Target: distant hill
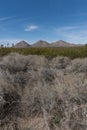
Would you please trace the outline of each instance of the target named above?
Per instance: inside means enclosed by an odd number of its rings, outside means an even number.
[[[30,45],[25,41],[21,41],[19,42],[13,47],[18,48],[27,48],[32,46]]]
[[[38,41],[31,46],[33,47],[49,47],[50,44],[48,42],[41,40]]]
[[[69,47],[76,46],[76,44],[66,42],[62,40],[60,40],[55,42],[54,42],[49,45],[52,47]]]

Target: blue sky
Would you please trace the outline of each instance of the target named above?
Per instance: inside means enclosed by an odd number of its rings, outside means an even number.
[[[74,43],[87,43],[87,0],[0,0],[0,43],[6,43],[8,42],[15,43],[21,40],[25,40],[29,42],[31,44],[36,41],[41,40],[39,39],[45,40],[49,42],[60,40],[63,40]]]

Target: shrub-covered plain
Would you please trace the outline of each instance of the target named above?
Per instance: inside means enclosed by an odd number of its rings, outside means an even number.
[[[79,58],[87,57],[87,46],[85,45],[86,46],[78,47],[67,47],[63,48],[65,47],[60,48],[62,47],[56,48],[31,48],[33,47],[29,48],[0,48],[0,56],[3,56],[13,52],[16,52],[20,54],[27,55],[31,54],[34,55],[43,55],[49,57],[64,56],[66,56],[72,58],[76,58],[81,57]]]
[[[0,57],[0,130],[87,130],[87,58],[82,58],[72,59],[68,57],[58,56],[49,58],[42,55],[41,56],[35,55],[26,55],[26,56],[16,53],[11,53],[11,54]],[[18,51],[21,50],[20,48]],[[6,53],[9,52],[8,50]],[[35,49],[38,50],[40,49]],[[29,49],[28,52],[29,54]]]

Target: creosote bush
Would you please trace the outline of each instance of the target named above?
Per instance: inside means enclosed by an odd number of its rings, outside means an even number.
[[[29,48],[0,48],[0,56],[4,56],[9,54],[10,53],[17,53],[25,55],[30,55],[28,54],[35,55],[41,55],[45,56],[49,58],[60,56],[68,57],[72,59],[77,58],[82,58],[87,57],[87,46],[85,45],[86,46],[76,47],[66,47],[52,48],[31,48],[33,47]]]

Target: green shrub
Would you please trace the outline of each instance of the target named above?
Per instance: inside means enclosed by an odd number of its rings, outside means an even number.
[[[8,55],[8,54],[12,52],[16,52],[24,55],[30,55],[28,54],[37,55],[43,55],[47,57],[51,57],[62,56],[66,56],[72,58],[72,59],[80,57],[79,58],[87,57],[87,46],[86,45],[82,47],[75,47],[61,48],[0,48],[0,56]]]

